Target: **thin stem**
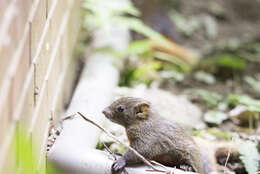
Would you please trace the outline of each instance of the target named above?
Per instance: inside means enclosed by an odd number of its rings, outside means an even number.
[[[89,122],[97,127],[117,142],[128,148],[130,150],[139,158],[147,165],[153,169],[155,171],[167,173],[168,171],[161,170],[157,169],[147,160],[140,154],[134,149],[126,144],[127,143],[122,142],[119,140],[108,131],[104,128],[93,121],[87,118],[82,114],[79,112],[77,112],[83,119]]]

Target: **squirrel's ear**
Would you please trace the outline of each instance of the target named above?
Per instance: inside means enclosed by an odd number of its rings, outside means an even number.
[[[136,104],[134,108],[134,110],[136,117],[141,119],[145,119],[147,118],[149,114],[149,110],[150,106],[149,103],[144,102],[140,102]]]

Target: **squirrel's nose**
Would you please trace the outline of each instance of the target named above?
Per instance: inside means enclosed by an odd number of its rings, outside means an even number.
[[[105,115],[108,113],[106,112],[108,111],[104,110],[101,112]]]
[[[109,109],[105,108],[102,112],[106,117],[107,115],[107,117],[111,115],[111,111],[110,113]]]

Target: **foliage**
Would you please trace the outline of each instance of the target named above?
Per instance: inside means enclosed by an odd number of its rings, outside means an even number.
[[[124,50],[121,53],[120,51],[121,56],[128,56],[139,55],[143,55],[152,51],[151,48],[152,50],[152,44],[151,40],[137,40],[139,41],[134,41],[129,44],[128,48]]]
[[[198,18],[194,17],[190,19],[187,19],[178,12],[174,10],[173,10],[170,16],[172,21],[176,24],[178,30],[184,34],[184,35],[189,36],[190,36],[200,28],[201,26],[200,20]]]
[[[18,165],[19,172],[20,174],[24,174],[37,173],[37,172],[42,173],[41,170],[45,171],[45,167],[43,169],[41,168],[36,168],[40,166],[44,166],[46,165],[40,164],[39,165],[39,161],[35,153],[32,148],[33,145],[35,147],[39,145],[37,144],[32,144],[32,142],[25,132],[25,130],[21,125],[20,129],[16,129],[19,131],[16,131],[14,137],[12,141],[12,143],[15,147],[14,146],[16,164]],[[47,173],[50,174],[60,174],[59,170],[52,164],[49,162],[47,162]],[[7,173],[5,174],[9,174],[11,173]]]
[[[192,136],[196,136],[209,140],[214,140],[215,138],[215,136],[210,134],[205,130],[195,129],[197,130],[193,130],[192,132]]]
[[[260,111],[260,100],[253,99],[248,96],[244,96],[236,95],[232,94],[231,96],[230,94],[228,99],[231,104],[242,104],[246,106],[249,111],[255,112],[259,113]]]
[[[257,92],[260,93],[260,81],[258,81],[253,78],[249,76],[247,76],[243,79]]]
[[[201,71],[197,71],[199,72],[196,72],[194,76],[196,80],[203,82],[207,84],[210,84],[211,85],[216,83],[216,80],[214,76],[208,73]]]
[[[202,100],[206,102],[209,106],[214,107],[216,107],[218,104],[223,98],[222,96],[216,93],[207,91],[206,90],[198,89],[190,89],[186,91],[188,93],[200,96]]]
[[[235,133],[233,133],[222,131],[215,129],[208,129],[206,130],[197,130],[193,131],[193,135],[203,137],[209,139],[210,139],[209,133],[210,134],[219,137],[225,138],[226,140],[230,140],[233,138],[234,138],[238,148],[239,156],[240,159],[245,167],[247,172],[250,174],[255,174],[257,171],[259,166],[260,158],[260,153],[258,152],[257,145],[258,145],[257,142],[255,142],[238,138],[238,135]]]
[[[211,140],[212,138],[212,140],[216,139],[216,137],[224,138],[226,140],[231,140],[233,136],[234,135],[230,132],[223,131],[213,128],[215,129],[211,128],[208,128],[210,129],[200,130],[193,130],[192,133],[193,136],[197,136]]]
[[[151,81],[156,79],[160,76],[159,75],[157,72],[157,70],[161,68],[162,66],[161,62],[155,61],[151,61],[140,65],[136,67],[131,68],[127,70],[121,79],[121,80],[119,85],[123,86],[128,85],[126,86],[130,86],[136,83],[143,83],[147,85],[148,85],[152,82]]]
[[[181,73],[172,69],[173,70],[165,70],[160,72],[160,77],[166,79],[173,79],[174,81],[181,82],[184,78],[184,77],[183,73]]]
[[[17,157],[19,162],[18,162],[22,169],[21,173],[24,174],[31,173],[36,170],[36,163],[35,165],[36,159],[35,161],[36,157],[32,155],[35,154],[31,152],[31,145],[29,140],[28,140],[23,132],[19,133],[21,134],[16,133],[15,138],[13,141],[18,140],[18,145],[16,151],[16,157]],[[22,156],[22,160],[21,158]]]
[[[131,3],[127,1],[113,0],[108,1],[98,0],[84,0],[84,7],[86,11],[85,18],[85,26],[88,30],[90,28],[93,30],[99,28],[106,29],[108,30],[116,26],[125,28],[130,29],[144,35],[145,36],[152,39],[155,42],[161,43],[163,45],[171,47],[171,43],[166,38],[143,23],[140,19],[136,18],[140,13]],[[126,14],[133,15],[131,16],[126,16]]]
[[[259,166],[260,156],[260,155],[257,149],[257,144],[258,143],[247,140],[243,140],[238,138],[236,142],[237,142],[238,146],[238,150],[240,154],[240,158],[243,163],[245,167],[247,172],[250,174],[255,174],[257,171]]]
[[[100,28],[104,29],[109,32],[112,27],[120,27],[134,31],[144,36],[148,39],[131,42],[125,50],[116,51],[111,48],[105,47],[98,50],[105,51],[121,58],[128,57],[127,65],[121,75],[120,85],[132,86],[137,83],[145,83],[147,86],[156,80],[160,80],[165,78],[180,81],[184,79],[184,73],[191,72],[191,66],[176,57],[161,51],[154,50],[155,43],[170,48],[171,44],[166,38],[143,23],[138,17],[140,13],[132,4],[125,1],[115,0],[106,1],[100,0],[85,0],[84,7],[86,10],[86,21],[85,25],[87,29],[94,31]],[[224,97],[214,92],[201,89],[193,89],[186,91],[190,94],[196,95],[211,108],[204,114],[204,120],[208,123],[219,125],[229,117],[223,112],[227,110],[218,108],[220,104],[224,103],[226,107],[232,107],[241,104],[245,105],[249,111],[260,113],[260,100],[253,99],[247,96],[231,95]],[[229,49],[229,52],[220,53],[216,56],[212,56],[202,61],[206,65],[206,69],[198,69],[194,76],[195,79],[206,84],[211,85],[216,84],[218,77],[207,72],[222,72],[220,70],[228,70],[228,73],[224,72],[223,74],[232,74],[232,77],[238,77],[233,75],[236,72],[243,72],[247,66],[248,62],[243,57],[238,54],[232,54],[236,49]],[[249,174],[256,172],[260,158],[256,147],[256,143],[238,139],[240,158]],[[198,30],[201,26],[200,20],[193,18],[187,19],[175,11],[170,18],[174,19],[177,28],[185,35],[190,36]],[[195,135],[214,138],[219,137],[229,140],[233,137],[232,133],[216,129],[207,129],[203,130],[197,130],[192,133]],[[259,92],[259,83],[253,78],[248,76],[243,79],[257,92]],[[232,44],[229,44],[234,48],[238,48],[237,40],[233,40]],[[98,148],[104,148],[102,144],[99,144]],[[235,79],[228,79],[233,81]]]
[[[110,31],[113,26],[114,28],[114,24],[118,24],[119,20],[121,20],[122,19],[124,14],[130,14],[136,16],[140,15],[139,14],[138,10],[130,3],[127,1],[109,0],[111,1],[93,0],[85,0],[83,6],[85,10],[85,16],[84,14],[85,20],[85,26],[86,28],[91,30],[92,31],[98,29],[96,28],[101,28]]]
[[[176,70],[182,73],[186,73],[191,72],[191,66],[188,65],[188,64],[174,56],[163,52],[157,51],[154,52],[154,57],[155,57],[166,62],[169,62],[170,64],[175,66],[174,70]]]
[[[245,60],[241,58],[229,55],[223,55],[221,56],[220,56],[216,62],[216,65],[229,68],[234,69],[244,69],[246,66]]]
[[[241,57],[230,54],[224,53],[218,56],[213,57],[209,57],[209,58],[202,61],[201,64],[204,64],[208,66],[227,68],[231,69],[232,70],[242,70],[246,68],[247,64],[245,60],[246,59],[241,58]]]
[[[99,141],[96,146],[96,149],[103,150],[107,147],[108,147],[112,146],[110,145],[114,143],[112,141],[110,142],[101,142]]]
[[[208,123],[219,125],[220,124],[225,120],[228,118],[227,114],[226,114],[223,112],[211,110],[207,112],[206,112],[204,116],[204,120]]]
[[[208,133],[209,133],[215,136],[223,138],[227,140],[231,140],[233,136],[233,134],[229,132],[223,131],[217,129],[213,129],[211,128],[206,130],[207,132]]]
[[[152,77],[158,76],[159,78],[161,70],[166,71],[172,71],[173,78],[180,80],[181,73],[190,72],[191,67],[187,63],[180,59],[172,55],[158,51],[156,51],[153,49],[155,45],[162,45],[170,50],[172,47],[172,43],[162,35],[143,23],[138,17],[140,13],[133,5],[132,3],[124,1],[116,0],[107,1],[99,0],[84,0],[85,18],[85,27],[89,32],[95,31],[101,28],[109,34],[111,29],[115,27],[119,27],[131,30],[136,32],[148,38],[144,40],[132,41],[125,50],[116,51],[112,48],[105,47],[95,50],[98,51],[104,51],[113,55],[121,58],[128,57],[130,63],[126,66],[128,66],[121,75],[122,79],[119,85],[130,85],[139,82],[149,84],[155,78],[150,78],[152,73]],[[132,59],[134,59],[133,62],[142,62],[137,64],[131,64]],[[165,64],[170,64],[172,68],[166,68]],[[161,60],[160,68],[156,68]],[[145,76],[149,79],[144,79]]]
[[[238,135],[235,133],[233,133],[222,131],[215,129],[209,129],[205,130],[197,130],[193,131],[193,135],[203,137],[209,139],[213,139],[211,138],[210,138],[209,134],[219,137],[225,138],[226,140],[230,140],[233,138],[234,138],[238,148],[239,156],[239,157],[243,164],[246,170],[249,174],[255,174],[257,171],[259,166],[260,158],[260,154],[258,151],[257,144],[258,146],[257,142],[255,142],[238,138]]]

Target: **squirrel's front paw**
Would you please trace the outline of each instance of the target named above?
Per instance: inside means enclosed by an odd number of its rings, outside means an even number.
[[[180,169],[185,170],[183,171],[193,172],[194,171],[192,167],[188,165],[180,165]]]
[[[111,173],[114,174],[120,174],[123,170],[126,165],[126,162],[124,158],[119,158],[118,160],[114,162],[111,168]]]

